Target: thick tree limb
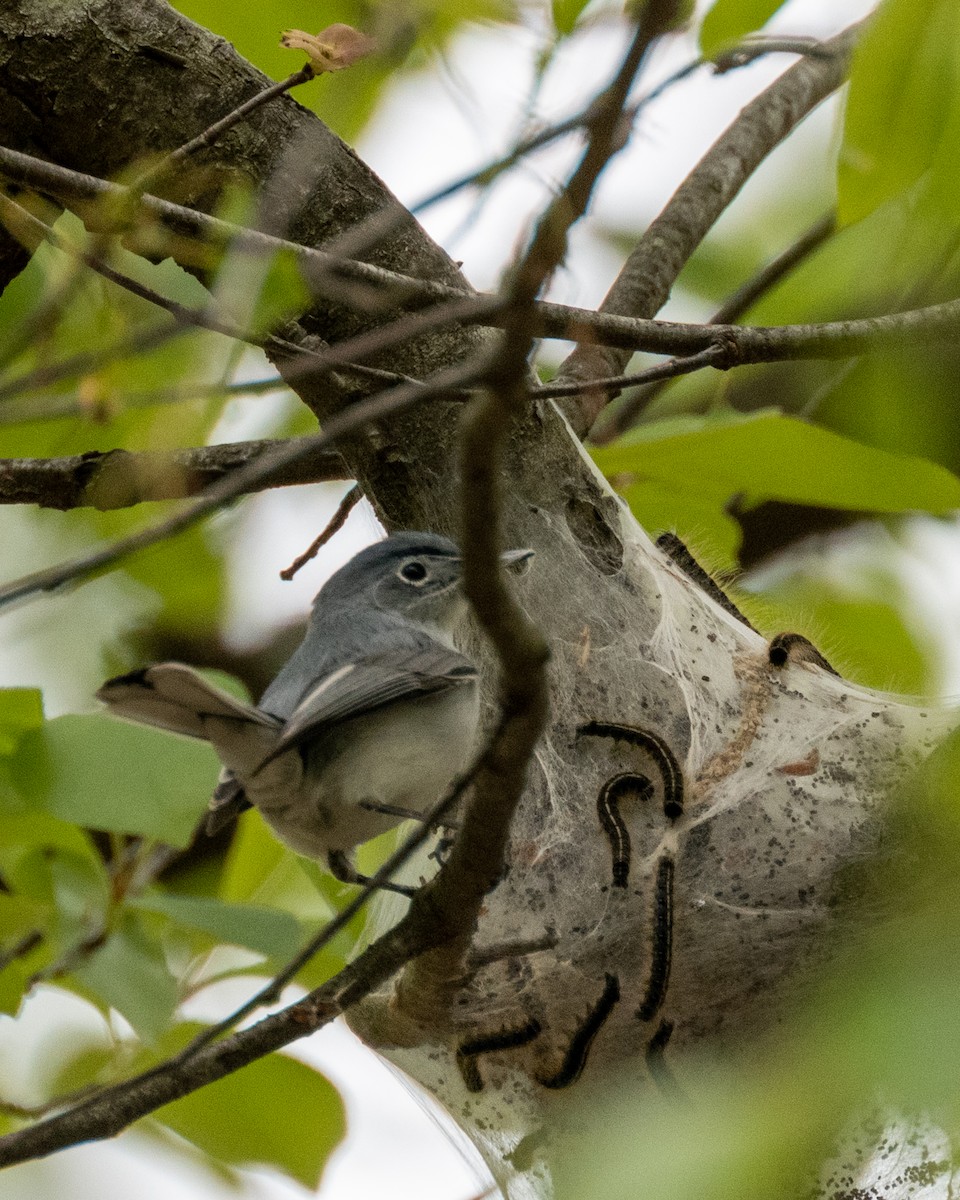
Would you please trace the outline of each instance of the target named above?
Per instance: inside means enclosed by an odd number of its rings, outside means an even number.
[[[602,312],[651,318],[662,308],[681,269],[718,219],[767,155],[775,148],[810,111],[841,85],[860,25],[853,26],[819,47],[833,56],[806,58],[794,65],[742,110],[728,130],[718,140],[682,184],[632,252],[601,306]],[[564,380],[617,375],[624,371],[629,355],[584,343],[573,351],[560,370]],[[563,409],[580,436],[591,427],[605,400],[594,396],[591,403],[569,403]]]
[[[43,459],[0,459],[0,504],[31,504],[63,511],[84,505],[106,510],[131,506],[146,501],[170,500],[193,496],[281,445],[297,444],[264,439],[167,452],[94,451],[67,457]],[[274,473],[266,486],[281,487],[349,478],[346,464],[337,452],[321,450],[297,459]],[[261,490],[265,485],[260,481],[249,490]]]

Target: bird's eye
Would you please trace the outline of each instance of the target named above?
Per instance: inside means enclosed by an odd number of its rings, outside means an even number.
[[[422,562],[414,560],[404,564],[400,569],[399,573],[402,578],[408,582],[416,584],[425,580],[428,572]]]

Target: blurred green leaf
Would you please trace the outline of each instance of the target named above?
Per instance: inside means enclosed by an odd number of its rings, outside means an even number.
[[[0,863],[4,872],[9,871],[16,856],[25,851],[42,850],[48,858],[52,852],[63,852],[86,858],[93,864],[102,862],[88,834],[74,824],[60,819],[50,814],[36,811],[0,812]]]
[[[224,311],[242,328],[262,336],[272,332],[296,314],[309,310],[311,306],[311,295],[298,260],[291,251],[282,250],[268,258],[252,256],[242,247],[237,250],[229,250],[224,257],[213,286],[213,292]],[[257,219],[252,213],[247,222]]]
[[[931,167],[949,173],[951,181],[960,125],[960,9],[953,0],[887,0],[879,8],[855,51],[845,112],[844,136],[839,160],[838,189],[839,216],[843,223],[855,222],[911,186]],[[953,214],[960,216],[954,193],[952,200]]]
[[[655,480],[648,478],[634,484],[615,476],[616,487],[643,528],[655,536],[664,531],[676,532],[684,542],[695,548],[697,558],[711,572],[736,569],[742,537],[741,526],[725,510],[724,505],[714,493],[702,494],[684,481]]]
[[[141,920],[128,911],[122,915],[116,928],[111,932],[103,946],[96,950],[76,968],[74,975],[84,989],[107,1008],[114,1008],[128,1021],[140,1038],[149,1044],[156,1043],[167,1030],[173,1018],[178,1000],[177,984],[169,970],[159,942],[148,934]]]
[[[0,953],[3,963],[0,973],[0,1012],[15,1016],[32,976],[50,956],[49,947],[44,944],[45,934],[51,915],[49,906],[23,896],[0,893]]]
[[[188,845],[216,779],[216,756],[206,743],[195,742],[156,730],[117,721],[104,715],[69,715],[47,722],[42,730],[24,736],[14,763],[16,777],[37,808],[89,828],[154,837],[180,848]]]
[[[133,907],[167,916],[177,923],[203,931],[221,942],[248,948],[273,959],[287,959],[298,949],[303,937],[300,925],[291,914],[262,906],[230,904],[211,898],[183,896],[154,890],[133,899]]]
[[[27,688],[0,688],[0,755],[8,756],[13,753],[21,737],[25,732],[39,727],[43,721],[42,695],[39,689]]]
[[[942,514],[960,507],[960,479],[936,464],[867,447],[812,425],[767,411],[748,415],[726,412],[702,418],[683,417],[638,427],[615,445],[592,451],[599,467],[621,487],[652,482],[688,487],[701,497],[714,496],[721,508],[733,494],[742,494],[748,507],[767,499],[861,511],[898,512],[921,510]]]
[[[333,878],[325,868],[284,848],[270,831],[257,811],[252,809],[241,817],[228,853],[221,880],[220,894],[224,900],[250,902],[285,911],[295,917],[303,930],[303,941],[327,922],[342,905],[346,889]],[[328,979],[345,965],[355,948],[364,928],[366,914],[358,914],[341,933],[298,973],[297,979],[307,987],[317,986]]]
[[[268,828],[259,813],[254,808],[243,814],[237,821],[236,830],[230,844],[221,876],[220,898],[226,902],[246,902],[262,898],[262,890],[270,877],[280,864],[287,862],[290,854]]]
[[[166,539],[129,558],[124,565],[126,574],[153,590],[164,605],[154,623],[172,633],[180,631],[194,638],[216,629],[222,615],[225,601],[225,571],[223,555],[216,547],[216,532],[230,529],[232,513],[223,513],[207,526],[196,526],[171,539]],[[144,512],[138,507],[131,510],[97,514],[96,523],[103,537],[111,540],[145,524]],[[151,520],[161,519],[168,506],[151,506]]]
[[[582,13],[591,0],[552,0],[551,7],[553,22],[557,33],[564,37],[572,33]]]
[[[282,1054],[273,1054],[158,1110],[157,1119],[214,1157],[237,1166],[261,1163],[276,1167],[312,1190],[316,1190],[329,1155],[344,1137],[346,1125],[342,1101],[333,1086],[315,1070]]]
[[[702,24],[699,38],[701,53],[709,59],[720,50],[740,41],[746,35],[760,29],[778,9],[782,7],[786,0],[717,0],[707,14]]]
[[[39,1062],[36,1074],[49,1073],[49,1080],[43,1081],[45,1094],[53,1098],[91,1085],[111,1082],[111,1076],[123,1062],[123,1044],[90,1033],[80,1037],[75,1033],[66,1047],[61,1046],[62,1054],[55,1061]]]

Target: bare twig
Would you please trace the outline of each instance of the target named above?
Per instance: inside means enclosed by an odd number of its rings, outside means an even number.
[[[834,53],[815,38],[783,38],[765,37],[747,40],[713,60],[697,57],[676,70],[625,110],[624,118],[631,126],[646,108],[671,88],[702,68],[712,68],[716,74],[724,74],[750,64],[760,57],[771,53],[784,53],[814,57],[829,57]],[[472,185],[486,186],[525,156],[552,143],[567,134],[588,126],[594,117],[594,101],[584,108],[565,119],[522,140],[508,153],[444,185],[415,203],[409,211],[418,214]]]
[[[294,979],[299,971],[338,935],[362,909],[383,884],[393,879],[435,832],[473,784],[478,774],[494,753],[505,731],[502,717],[481,752],[465,773],[456,780],[404,841],[364,883],[355,897],[277,972],[267,985],[220,1022],[204,1030],[173,1059],[152,1070],[166,1069],[193,1056],[205,1046],[222,1036],[256,1010],[278,1001],[284,987]]]
[[[710,318],[708,323],[713,325],[737,323],[755,302],[771,290],[797,266],[804,261],[830,238],[836,230],[836,214],[831,211],[817,220],[789,246],[765,265],[730,296]]]
[[[282,580],[290,581],[306,563],[312,560],[319,552],[343,527],[353,509],[363,499],[363,492],[358,484],[354,484],[345,494],[339,504],[337,509],[323,531],[311,544],[306,551],[301,554],[286,568],[279,573]]]
[[[674,358],[633,373],[604,379],[586,380],[569,383],[550,383],[531,390],[537,398],[554,398],[585,394],[594,389],[606,393],[618,391],[625,387],[667,380],[712,366],[722,369],[727,355],[726,349],[718,345],[711,345],[702,350],[683,358]]]
[[[139,196],[131,189],[4,147],[0,147],[0,177],[78,202],[107,200],[120,206],[134,196],[146,211],[178,233],[199,238],[214,247],[230,247],[271,257],[281,250],[288,250],[310,270],[309,279],[315,290],[326,293],[334,289],[334,298],[339,298],[333,286],[340,280],[366,284],[379,312],[406,302],[429,303],[463,297],[472,293],[430,280],[418,279],[324,250],[306,246],[256,230],[241,227],[199,211],[146,194]],[[91,211],[84,215],[92,223],[97,216]],[[344,246],[350,244],[350,234],[341,239]]]
[[[281,391],[287,389],[283,379],[278,375],[266,379],[228,382],[216,380],[131,391],[122,390],[122,410],[165,405],[173,405],[196,399],[217,396],[258,395],[272,391]],[[40,393],[9,400],[0,406],[0,426],[81,416],[94,421],[106,419],[112,412],[114,406],[108,401],[104,403],[94,402],[80,394]]]
[[[441,202],[467,187],[476,184],[486,186],[525,156],[548,145],[567,134],[588,126],[595,116],[594,105],[594,101],[570,117],[523,140],[508,153],[482,167],[461,176],[424,197],[410,208],[411,213],[417,214]],[[643,110],[673,86],[707,64],[706,60],[698,58],[689,62],[666,78],[627,110],[623,116],[632,125]]]
[[[0,949],[0,970],[4,969],[19,958],[24,957],[30,953],[43,942],[43,934],[41,930],[35,929],[26,933],[9,947]]]
[[[314,78],[316,73],[309,64],[282,80],[259,92],[211,125],[201,133],[168,154],[137,178],[133,185],[134,189],[143,193],[191,155],[213,144],[220,136],[258,108],[295,87]]]
[[[954,337],[958,312],[953,302],[899,314],[856,321],[776,327],[742,328],[730,325],[695,325],[626,317],[607,311],[596,312],[538,300],[532,304],[533,335],[588,342],[620,350],[689,355],[717,343],[729,346],[729,364],[801,358],[839,357],[866,352],[873,343],[915,337],[937,340]],[[314,356],[302,369],[309,372],[325,365],[349,366],[351,358],[384,350],[403,339],[453,321],[503,327],[507,321],[501,297],[474,293],[333,256],[252,230],[243,230],[189,209],[144,197],[144,201],[221,240],[235,239],[263,249],[287,248],[309,259],[318,256],[329,269],[353,273],[366,282],[415,297],[418,304],[447,301],[452,305],[421,314],[423,324],[412,319],[396,333],[390,325],[357,336]],[[123,189],[0,147],[0,172],[40,185],[48,175],[54,189],[66,176],[67,188],[91,195],[122,193]],[[826,70],[822,60],[805,61],[782,78],[804,66]],[[680,221],[672,202],[657,221],[672,213],[672,220]],[[816,94],[824,92],[827,84],[818,76]],[[613,377],[622,373],[619,369],[596,377]],[[804,89],[805,102],[810,103],[810,88]],[[555,382],[567,382],[568,371]],[[693,198],[684,198],[683,212]],[[663,278],[662,263],[655,272]],[[839,72],[834,58],[830,67]]]
[[[192,496],[283,444],[275,440],[263,439],[168,452],[111,450],[50,459],[0,459],[0,504],[31,504],[64,511],[84,505],[107,511],[148,501],[176,499]],[[268,484],[256,484],[258,490],[264,486],[281,487],[347,478],[345,463],[335,451],[322,451],[308,455],[272,475]]]
[[[403,318],[390,325],[361,334],[336,348],[320,352],[292,343],[273,334],[261,336],[220,315],[212,306],[194,310],[175,301],[106,264],[98,254],[85,251],[62,238],[49,226],[0,191],[0,208],[8,217],[7,223],[14,234],[21,225],[58,249],[85,264],[110,282],[168,312],[179,326],[206,329],[259,348],[285,352],[294,357],[301,356],[307,360],[301,367],[313,373],[325,364],[347,366],[343,347],[353,347],[358,357],[383,349],[417,335],[455,322],[465,301],[458,299],[449,304]],[[0,399],[26,387],[32,377],[27,375],[0,387]],[[405,380],[402,376],[353,364],[355,370],[394,382]],[[53,382],[52,365],[40,370],[46,383]],[[90,356],[78,356],[74,363],[83,364],[84,371],[90,369]],[[293,365],[287,367],[287,379],[297,370]],[[469,303],[473,314],[474,297]]]
[[[764,159],[810,111],[843,82],[850,53],[862,24],[853,25],[820,47],[823,57],[806,57],[783,74],[741,111],[733,123],[691,172],[633,250],[602,306],[600,311],[651,317],[662,308],[682,267],[716,221]],[[629,355],[587,343],[576,348],[560,370],[563,380],[613,376],[623,372]],[[598,417],[595,396],[592,404],[583,399],[565,406],[566,415],[581,437]]]

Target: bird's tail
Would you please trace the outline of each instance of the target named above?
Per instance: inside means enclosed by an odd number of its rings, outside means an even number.
[[[299,754],[287,754],[262,769],[278,742],[284,724],[278,719],[216,687],[190,668],[180,663],[160,663],[107,681],[96,694],[115,716],[211,742],[225,768],[211,802],[208,831],[214,831],[252,803],[261,807],[286,806],[299,791],[304,767]]]
[[[278,722],[252,705],[237,699],[211,684],[189,667],[179,663],[168,662],[157,664],[108,680],[96,693],[115,716],[192,737],[212,741],[211,731],[222,719],[276,730]]]

